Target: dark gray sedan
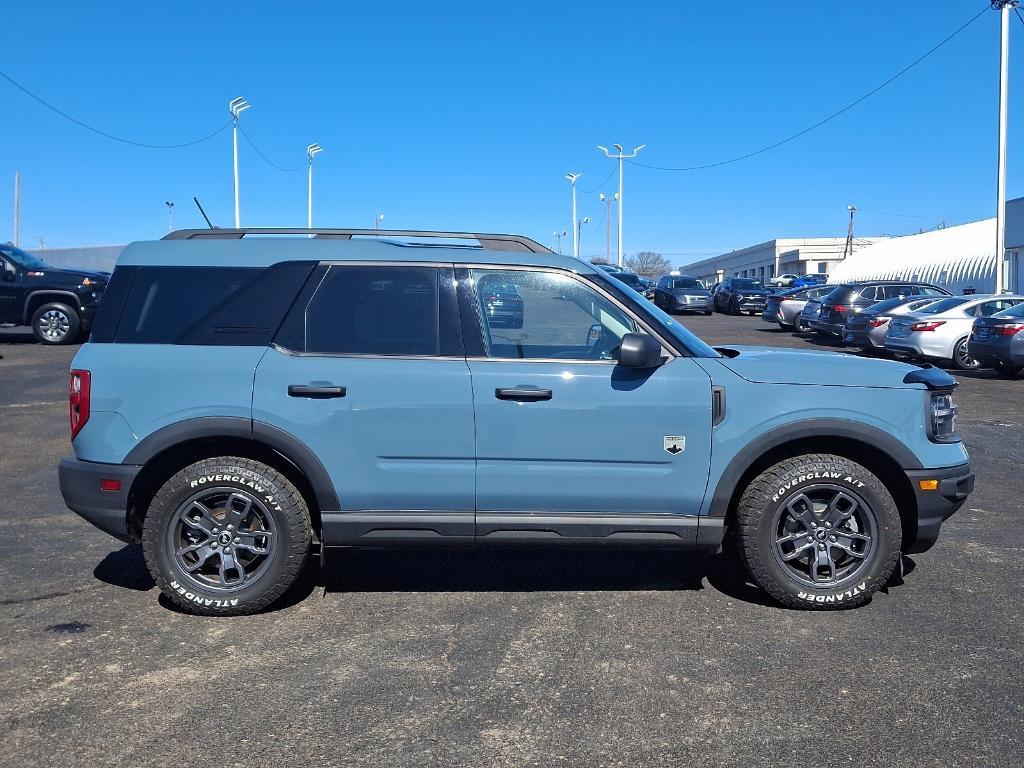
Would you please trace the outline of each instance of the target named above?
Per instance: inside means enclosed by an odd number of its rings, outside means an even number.
[[[712,312],[711,293],[695,278],[687,276],[665,275],[658,280],[654,294],[654,301],[657,306],[669,313],[680,312],[700,312],[709,316]]]
[[[1020,374],[1024,367],[1024,302],[988,317],[979,317],[974,321],[968,347],[970,356],[984,365],[990,366],[1000,374],[1013,378]]]

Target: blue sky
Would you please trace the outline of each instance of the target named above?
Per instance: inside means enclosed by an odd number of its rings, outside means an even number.
[[[4,72],[54,105],[105,131],[146,143],[177,143],[205,135],[227,121],[227,100],[242,94],[254,105],[241,119],[251,139],[278,166],[303,165],[305,145],[316,140],[327,149],[315,162],[315,223],[367,227],[383,211],[386,226],[521,232],[551,244],[553,231],[571,228],[568,171],[582,172],[579,189],[615,191],[611,164],[594,145],[647,145],[639,160],[659,166],[689,166],[733,157],[779,140],[825,117],[884,81],[988,5],[988,0],[935,0],[926,4],[871,0],[837,4],[797,0],[766,3],[694,2],[421,2],[71,3],[13,3],[6,13]],[[994,215],[998,33],[998,14],[990,10],[944,47],[871,99],[812,133],[750,160],[708,170],[674,174],[626,165],[625,249],[665,252],[677,264],[775,237],[845,236],[848,202],[859,205],[858,235],[893,234]],[[0,79],[5,118],[0,124],[0,240],[10,238],[14,169],[22,171],[22,246],[114,243],[161,236],[166,229],[165,199],[175,201],[175,226],[202,226],[190,198],[198,195],[217,225],[232,224],[231,132],[191,148],[164,151],[126,146],[92,134],[54,115]],[[306,173],[282,173],[268,165],[241,139],[242,224],[303,226],[306,208]],[[1024,85],[1024,48],[1012,60],[1009,195],[1024,195],[1024,151],[1017,152],[1017,95]],[[595,194],[580,194],[580,215],[592,216],[582,240],[583,255],[604,254],[603,206]],[[1013,19],[1013,45],[1024,45],[1024,25]]]

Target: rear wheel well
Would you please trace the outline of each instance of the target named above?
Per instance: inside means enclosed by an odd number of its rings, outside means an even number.
[[[166,481],[182,469],[201,460],[224,456],[236,456],[259,461],[277,470],[296,486],[306,502],[315,534],[319,537],[321,520],[320,511],[313,489],[305,475],[295,462],[281,452],[262,442],[235,437],[204,437],[183,442],[167,448],[149,459],[134,480],[129,494],[127,523],[130,539],[135,542],[140,541],[145,518],[153,498]]]
[[[845,457],[860,464],[877,476],[891,494],[900,513],[902,525],[902,547],[905,552],[917,537],[917,501],[910,481],[901,465],[881,449],[855,439],[836,436],[823,436],[811,438],[802,438],[781,444],[766,451],[747,468],[733,490],[726,514],[726,529],[731,532],[735,529],[737,508],[741,495],[757,475],[769,467],[783,460],[804,454],[823,453]]]

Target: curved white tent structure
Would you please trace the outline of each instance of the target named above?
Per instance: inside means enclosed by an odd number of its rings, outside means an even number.
[[[925,233],[892,238],[862,249],[835,266],[830,274],[829,284],[860,280],[915,280],[939,285],[957,295],[970,286],[979,294],[995,291],[995,245],[996,223],[994,218]]]

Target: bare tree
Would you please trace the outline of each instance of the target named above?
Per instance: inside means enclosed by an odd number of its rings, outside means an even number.
[[[649,251],[640,251],[625,260],[625,267],[638,275],[652,278],[656,278],[671,271],[673,266],[670,261],[658,253]]]

